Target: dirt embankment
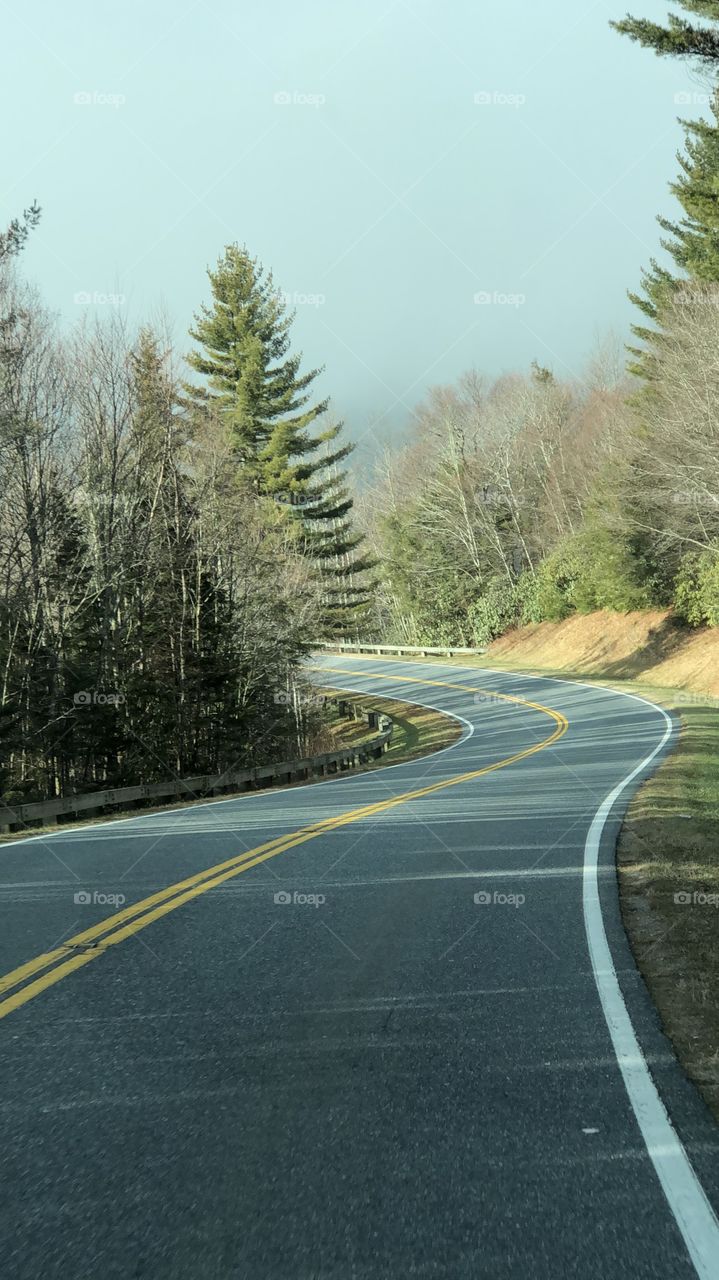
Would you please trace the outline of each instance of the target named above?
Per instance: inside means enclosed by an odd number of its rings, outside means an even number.
[[[599,675],[603,678],[641,680],[656,686],[687,689],[719,696],[719,628],[688,629],[679,625],[668,611],[654,610],[619,614],[602,611],[584,615],[575,615],[559,623],[544,622],[513,630],[492,643],[488,651],[489,657],[554,669],[565,668],[573,672]]]

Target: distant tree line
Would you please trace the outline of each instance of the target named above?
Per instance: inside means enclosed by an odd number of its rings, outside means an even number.
[[[719,96],[711,88],[708,119],[684,122],[686,141],[673,191],[682,210],[677,222],[660,219],[671,266],[650,263],[640,293],[631,295],[640,312],[629,364],[606,342],[580,378],[564,382],[542,367],[488,384],[477,374],[466,375],[455,387],[435,389],[416,413],[407,445],[384,456],[372,490],[363,500],[363,518],[372,549],[383,566],[374,619],[375,634],[410,642],[485,643],[510,627],[596,609],[625,610],[672,606],[676,617],[689,626],[719,625]],[[714,81],[719,51],[719,0],[682,0],[681,7],[714,25],[706,26],[672,16],[667,27],[629,17],[614,26],[660,54],[689,59]]]
[[[301,666],[313,639],[345,630],[367,607],[369,562],[352,527],[352,503],[342,465],[350,450],[324,404],[309,401],[316,370],[304,374],[290,349],[290,319],[271,280],[245,250],[230,245],[211,275],[212,305],[201,310],[193,335],[197,344],[184,375],[164,336],[148,327],[132,334],[118,317],[88,322],[63,335],[35,293],[18,275],[16,259],[40,215],[35,205],[0,236],[0,795],[4,805],[103,787],[229,770],[305,752],[313,724],[302,690]]]

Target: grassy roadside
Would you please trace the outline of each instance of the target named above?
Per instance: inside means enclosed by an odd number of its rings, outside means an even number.
[[[421,659],[443,665],[471,666],[580,680],[643,695],[677,714],[681,727],[677,746],[633,798],[620,833],[617,856],[621,909],[633,954],[680,1060],[719,1121],[719,951],[719,699],[699,693],[650,685],[634,680],[618,679],[608,673],[590,673],[537,666],[487,655],[478,657]]]
[[[443,713],[403,701],[371,695],[354,694],[348,695],[353,703],[368,710],[377,710],[391,717],[393,721],[393,734],[389,749],[380,760],[370,762],[364,769],[368,770],[380,768],[386,765],[402,763],[443,749],[459,739],[462,732],[461,724]],[[332,728],[335,745],[327,749],[338,749],[346,745],[356,745],[377,731],[370,731],[362,721],[338,721]],[[334,694],[338,690],[325,690]]]
[[[352,693],[348,696],[354,704],[389,715],[393,721],[393,736],[388,750],[380,759],[371,761],[351,771],[357,773],[380,769],[386,765],[401,763],[433,753],[455,742],[461,735],[462,727],[459,722],[439,712],[399,700]],[[48,824],[0,835],[0,845],[58,831],[98,825],[124,818],[172,812],[231,799],[244,799],[259,792],[243,791],[219,796],[194,799],[184,797],[174,803],[122,810],[86,819],[75,819],[65,824]],[[358,745],[377,734],[377,730],[370,730],[363,720],[342,719],[331,722],[325,729],[326,740],[317,749],[318,754]],[[319,777],[288,785],[310,785],[324,780]],[[341,690],[327,688],[323,691],[332,697]],[[289,784],[281,783],[282,790]]]
[[[652,698],[679,712],[682,730],[676,749],[634,797],[622,829],[617,851],[622,913],[634,955],[682,1063],[719,1120],[719,1009],[715,994],[719,984],[719,709],[713,705],[687,704],[685,695],[652,689]]]
[[[719,986],[719,700],[711,696],[610,677],[562,670],[562,675],[638,693],[675,712],[681,722],[678,744],[632,799],[618,840],[617,859],[621,909],[633,954],[680,1060],[719,1121],[719,1008],[715,994]],[[518,670],[518,664],[493,661],[491,665]],[[540,674],[561,674],[538,668]]]

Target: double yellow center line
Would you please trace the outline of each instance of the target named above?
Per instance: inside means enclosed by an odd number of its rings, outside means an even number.
[[[379,675],[328,668],[322,670],[346,676],[356,674],[366,678],[448,688],[456,691],[487,694],[547,714],[556,724],[551,735],[542,741],[490,765],[326,819],[269,841],[174,884],[124,909],[71,938],[61,946],[39,955],[0,978],[0,1018],[5,1017],[65,977],[103,955],[108,948],[122,942],[164,916],[230,879],[296,846],[343,827],[414,800],[496,771],[549,747],[566,732],[569,723],[562,714],[541,704],[510,695],[445,681],[421,679],[416,677]]]

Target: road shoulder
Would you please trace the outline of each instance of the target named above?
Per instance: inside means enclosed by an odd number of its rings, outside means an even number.
[[[537,666],[485,656],[474,658],[422,658],[422,664],[477,668],[577,681],[644,697],[671,713],[678,723],[678,735],[653,772],[634,788],[624,819],[609,824],[604,839],[612,842],[610,855],[616,858],[618,897],[613,907],[656,1014],[655,1022],[670,1042],[683,1069],[719,1122],[719,1007],[715,996],[719,983],[719,698],[692,691],[667,688],[601,674]],[[651,1020],[643,1017],[621,956],[616,967],[646,1037]],[[605,893],[602,906],[611,922],[613,906]],[[661,1046],[657,1041],[649,1059],[661,1060]],[[622,939],[616,929],[612,932],[614,950]]]

